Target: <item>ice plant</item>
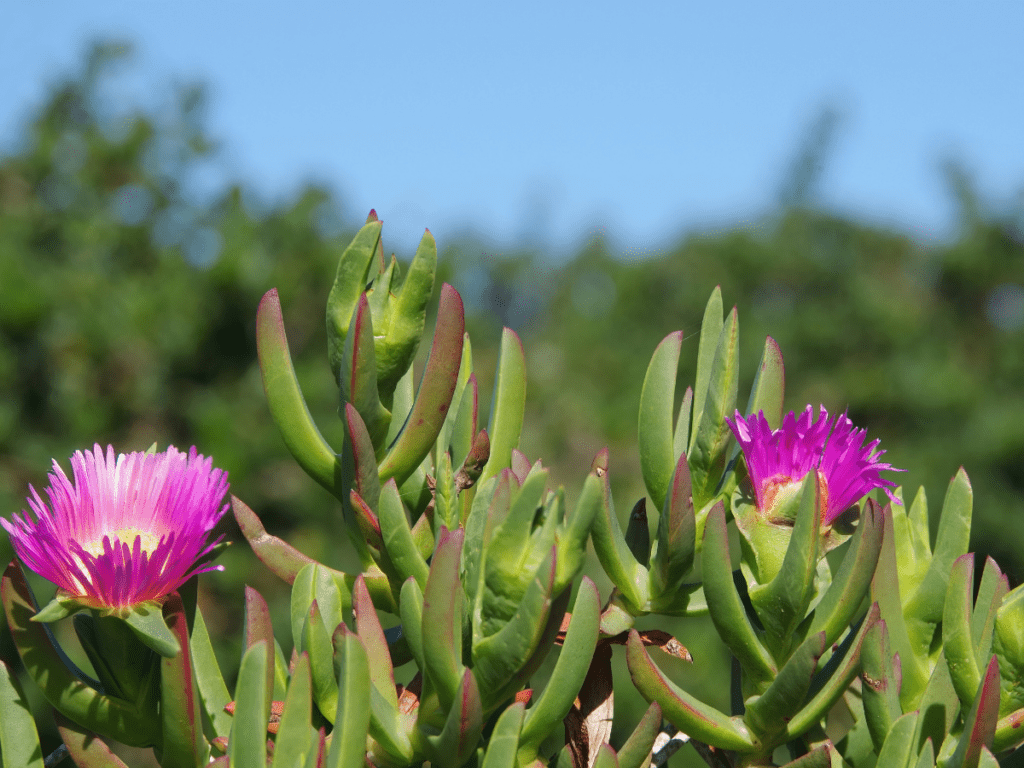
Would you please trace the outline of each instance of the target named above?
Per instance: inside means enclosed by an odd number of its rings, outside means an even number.
[[[817,472],[822,491],[822,523],[827,525],[875,488],[882,488],[893,502],[900,503],[890,490],[897,484],[880,476],[881,471],[902,471],[878,460],[885,452],[877,449],[879,439],[864,446],[866,430],[855,428],[845,413],[831,418],[822,406],[818,418],[814,418],[812,406],[808,405],[799,417],[790,411],[784,418],[780,429],[772,430],[762,412],[744,418],[737,410],[734,418],[726,420],[741,446],[756,499],[757,508],[763,515],[771,515],[780,500],[799,487],[804,477],[813,470]]]
[[[95,445],[91,452],[77,451],[71,458],[73,479],[69,479],[55,459],[47,490],[48,504],[33,487],[28,501],[34,515],[27,512],[12,515],[12,521],[0,519],[20,560],[36,573],[59,586],[68,597],[83,605],[120,613],[144,602],[161,600],[195,574],[219,568],[203,561],[220,539],[211,541],[211,532],[228,507],[223,501],[228,489],[227,475],[193,447],[185,454],[172,446],[163,452],[118,454]]]

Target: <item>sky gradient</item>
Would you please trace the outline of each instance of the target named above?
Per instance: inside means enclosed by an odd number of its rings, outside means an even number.
[[[776,207],[781,183],[807,129],[826,106],[841,116],[820,188],[823,205],[931,239],[953,235],[956,211],[940,166],[950,157],[962,161],[990,205],[1007,209],[1024,187],[1023,2],[866,2],[852,7],[807,2],[737,3],[548,3],[482,4],[459,2],[358,4],[298,1],[285,5],[267,0],[195,2],[42,0],[6,5],[0,25],[0,152],[15,146],[18,126],[64,73],[74,72],[90,41],[117,36],[136,44],[136,64],[118,97],[146,102],[175,82],[202,81],[209,85],[208,127],[223,148],[206,188],[237,178],[253,185],[269,200],[284,200],[308,180],[326,184],[338,192],[347,222],[357,224],[373,206],[384,220],[387,247],[408,255],[426,225],[443,241],[471,229],[497,252],[523,241],[553,253],[564,252],[603,230],[624,257],[656,253],[683,232],[759,222]]]

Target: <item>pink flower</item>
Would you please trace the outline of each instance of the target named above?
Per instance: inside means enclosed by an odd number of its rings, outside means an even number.
[[[140,603],[160,600],[196,574],[222,568],[200,562],[220,540],[211,541],[210,533],[228,507],[223,501],[229,487],[225,471],[212,468],[212,460],[199,454],[193,446],[187,455],[172,447],[161,453],[134,453],[115,455],[112,447],[94,446],[93,452],[76,452],[71,458],[73,482],[55,461],[46,492],[50,503],[46,504],[33,487],[28,501],[36,520],[26,511],[0,523],[9,534],[16,553],[24,564],[86,605],[120,612]]]
[[[742,448],[755,494],[758,509],[762,512],[770,512],[780,491],[802,481],[809,471],[815,470],[824,482],[823,523],[828,524],[874,489],[881,487],[893,502],[900,503],[890,490],[897,484],[881,477],[880,470],[902,471],[878,460],[885,452],[877,450],[878,439],[864,446],[866,430],[856,429],[845,414],[830,419],[825,408],[821,406],[818,420],[814,421],[812,408],[809,404],[798,418],[792,411],[785,416],[780,430],[772,430],[761,412],[745,419],[737,410],[734,419],[726,419]]]

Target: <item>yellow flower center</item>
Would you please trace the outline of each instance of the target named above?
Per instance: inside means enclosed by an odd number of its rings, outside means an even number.
[[[133,550],[136,537],[141,539],[141,551],[151,554],[159,545],[160,537],[151,532],[133,527],[125,527],[108,533],[112,545],[116,546],[118,542],[124,542]],[[103,555],[103,536],[100,539],[83,545],[83,549],[96,557]]]
[[[766,514],[776,509],[776,504],[799,491],[803,478],[796,480],[784,475],[775,475],[763,481],[761,490],[762,494],[762,507],[761,512]],[[828,485],[824,473],[820,470],[815,470],[817,474],[819,493],[821,494],[820,505],[821,514],[823,520],[828,509]]]

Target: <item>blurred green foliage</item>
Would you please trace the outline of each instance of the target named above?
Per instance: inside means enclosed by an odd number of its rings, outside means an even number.
[[[215,153],[204,127],[202,89],[182,87],[161,110],[112,106],[102,87],[125,49],[96,46],[79,74],[60,85],[26,125],[20,145],[0,158],[0,461],[0,515],[22,509],[29,482],[42,489],[50,462],[99,441],[127,452],[157,444],[196,445],[229,472],[232,487],[271,529],[322,562],[344,566],[348,545],[320,533],[339,512],[336,503],[291,461],[267,412],[254,352],[255,309],[265,290],[278,287],[296,368],[314,417],[333,446],[342,445],[335,384],[326,362],[325,300],[343,246],[366,212],[346,212],[327,190],[310,187],[283,203],[267,204],[239,183],[204,201],[190,194],[190,183]],[[806,203],[799,173],[778,213],[756,226],[688,236],[658,257],[624,261],[597,237],[566,263],[555,265],[533,253],[497,258],[472,241],[442,243],[440,274],[464,294],[478,371],[492,369],[501,325],[511,325],[525,340],[530,378],[523,451],[548,463],[573,498],[597,450],[608,444],[621,511],[643,493],[635,447],[636,415],[644,372],[656,343],[674,329],[684,328],[683,380],[692,379],[700,314],[714,284],[740,308],[742,391],[748,386],[766,334],[778,340],[789,368],[787,402],[793,410],[816,402],[848,414],[888,451],[887,460],[903,468],[908,497],[922,483],[937,504],[961,463],[972,478],[976,501],[974,549],[995,555],[1016,585],[1024,575],[1024,432],[1024,218],[982,210],[965,175],[953,168],[948,175],[962,215],[954,242],[919,242],[905,234],[827,214]],[[283,608],[286,586],[265,574],[243,544],[225,555],[226,571],[204,580],[204,600],[220,623],[211,626],[223,654],[237,657],[242,581],[252,584]],[[287,616],[274,615],[279,637],[287,638]],[[11,658],[9,636],[1,632],[0,656]],[[11,557],[4,533],[0,561]],[[221,660],[232,675],[237,660]]]

